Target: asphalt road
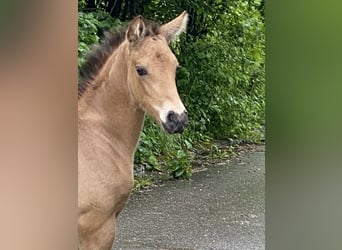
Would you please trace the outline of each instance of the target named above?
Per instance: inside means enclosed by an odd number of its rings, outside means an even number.
[[[265,175],[264,158],[265,160],[264,146],[259,146],[254,149],[243,153],[235,159],[227,163],[214,166],[205,171],[195,173],[191,181],[166,181],[164,185],[142,193],[133,193],[127,205],[119,217],[117,224],[116,240],[113,249],[145,250],[152,249],[166,250],[173,249],[219,249],[254,250],[265,249],[265,219],[264,215],[265,209],[264,179]]]

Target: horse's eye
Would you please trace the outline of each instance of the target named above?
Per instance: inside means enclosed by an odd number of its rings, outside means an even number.
[[[140,76],[148,75],[147,74],[148,72],[147,71],[144,67],[140,66],[137,66],[136,69],[137,74]]]

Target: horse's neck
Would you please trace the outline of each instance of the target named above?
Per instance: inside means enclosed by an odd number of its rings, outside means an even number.
[[[85,100],[85,108],[79,118],[85,122],[90,116],[92,120],[96,119],[96,121],[90,123],[95,125],[89,129],[98,129],[98,126],[106,131],[115,145],[119,144],[125,147],[125,151],[133,157],[134,152],[139,139],[140,134],[144,119],[144,112],[136,103],[129,91],[127,83],[127,56],[124,47],[115,52],[108,60],[98,77],[95,78],[94,81],[101,81],[98,88],[90,91],[96,91],[90,95],[89,94],[88,100]]]

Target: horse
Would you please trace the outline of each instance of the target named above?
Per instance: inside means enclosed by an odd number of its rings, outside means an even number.
[[[148,22],[140,16],[135,17],[126,27],[117,32],[107,32],[103,41],[95,47],[80,70],[80,77],[78,105],[78,226],[79,248],[83,250],[97,249],[106,250],[111,249],[114,242],[116,218],[125,205],[133,188],[133,159],[143,125],[145,113],[149,113],[167,134],[182,133],[188,121],[188,114],[179,96],[176,85],[176,71],[179,66],[177,59],[169,47],[170,42],[187,30],[188,15],[185,11],[176,18],[162,25]]]

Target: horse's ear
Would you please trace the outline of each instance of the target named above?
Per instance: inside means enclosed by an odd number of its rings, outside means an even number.
[[[139,39],[140,39],[144,36],[145,30],[145,25],[143,21],[141,16],[140,15],[136,17],[129,23],[129,24],[126,35],[127,40],[132,44],[133,44],[137,43]]]
[[[188,21],[188,15],[186,11],[183,11],[179,16],[167,23],[161,26],[159,30],[159,33],[165,36],[165,37],[168,42],[169,43],[182,33],[186,31],[186,29]]]

